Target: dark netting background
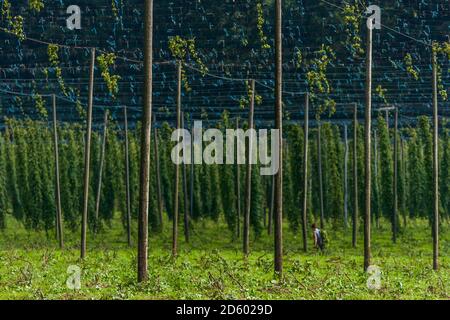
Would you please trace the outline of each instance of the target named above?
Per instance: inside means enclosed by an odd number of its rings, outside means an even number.
[[[202,116],[212,121],[220,118],[225,109],[233,116],[247,117],[247,110],[239,108],[239,100],[246,92],[245,82],[238,79],[253,78],[257,80],[257,90],[264,100],[255,110],[256,124],[274,119],[274,101],[273,0],[264,1],[265,33],[272,48],[264,51],[258,38],[256,0],[177,0],[173,1],[154,1],[154,109],[158,119],[172,121],[175,115],[176,89],[176,67],[173,63],[168,47],[168,38],[177,35],[196,39],[197,48],[210,73],[204,77],[194,69],[187,69],[192,91],[183,95],[183,110],[196,120]],[[95,47],[108,52],[115,52],[119,57],[113,73],[121,76],[119,93],[116,100],[112,100],[97,67],[95,79],[95,98],[94,121],[100,123],[103,118],[103,110],[108,107],[119,122],[123,120],[121,106],[128,105],[131,122],[137,121],[141,115],[143,75],[141,63],[135,62],[143,60],[143,0],[59,0],[45,1],[45,7],[40,13],[30,13],[27,0],[12,2],[12,13],[23,15],[26,37],[63,45],[81,47]],[[382,7],[382,23],[389,28],[374,31],[374,56],[373,77],[374,89],[379,85],[386,89],[388,102],[399,107],[402,121],[411,121],[418,115],[431,115],[431,41],[449,42],[450,5],[448,0],[391,0],[374,2]],[[336,113],[330,117],[334,122],[352,118],[352,103],[358,103],[362,113],[364,106],[365,60],[352,58],[345,44],[345,34],[341,10],[322,0],[285,0],[283,13],[284,51],[284,100],[287,119],[296,120],[302,117],[304,93],[307,89],[304,69],[298,70],[295,66],[295,51],[300,48],[304,56],[308,57],[323,44],[329,45],[336,51],[337,59],[329,69],[328,76],[331,80],[332,90],[330,96],[338,103]],[[81,121],[71,97],[64,97],[54,76],[50,76],[47,83],[42,70],[50,65],[47,54],[47,44],[28,39],[21,42],[14,36],[0,31],[0,91],[2,116],[18,118],[37,116],[33,99],[28,96],[36,92],[43,95],[57,93],[59,117],[62,121]],[[87,102],[89,48],[64,48],[60,48],[60,60],[66,85],[79,90],[82,103]],[[79,5],[82,11],[82,30],[72,31],[66,28],[66,8],[73,3]],[[420,73],[420,78],[417,82],[406,72],[403,60],[407,53],[411,54]],[[449,88],[448,60],[441,60],[444,87]],[[440,99],[440,115],[446,118],[450,115],[449,103]],[[385,107],[385,102],[374,93],[374,109]],[[361,18],[361,35],[365,44],[365,19]],[[113,16],[112,1],[119,7],[119,18]],[[344,1],[329,0],[334,4],[342,6]],[[237,80],[231,82],[223,77]],[[5,28],[5,20],[0,25]]]

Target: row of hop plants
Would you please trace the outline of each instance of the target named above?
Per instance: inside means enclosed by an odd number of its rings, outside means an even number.
[[[47,122],[7,119],[5,128],[0,135],[0,227],[5,229],[7,214],[21,222],[27,229],[51,231],[55,229],[55,177],[53,139],[52,129]],[[399,218],[432,218],[433,209],[429,200],[432,196],[432,147],[431,124],[427,117],[419,117],[417,126],[401,129],[399,135]],[[125,153],[123,129],[112,121],[108,130],[99,215],[99,221],[95,222],[95,204],[99,176],[102,130],[93,133],[91,177],[89,205],[89,224],[92,229],[97,224],[101,232],[107,232],[113,220],[120,217],[126,229]],[[193,228],[196,221],[207,219],[218,222],[223,221],[229,226],[231,237],[236,237],[237,222],[237,165],[195,165],[192,177],[189,164],[186,168],[187,186],[190,194],[190,180],[194,179],[193,212],[188,208]],[[58,127],[59,135],[61,193],[64,228],[73,231],[78,230],[81,219],[83,191],[84,145],[85,132],[81,125],[65,124]],[[327,224],[338,228],[344,224],[344,170],[345,144],[342,127],[324,122],[321,128],[324,216]],[[283,151],[283,210],[291,230],[297,232],[302,224],[303,182],[303,160],[304,131],[300,125],[289,124],[285,130],[285,143]],[[383,117],[379,117],[376,127],[377,151],[373,153],[374,176],[372,205],[374,219],[378,224],[382,217],[392,221],[393,193],[393,129],[389,129]],[[174,207],[174,187],[175,167],[171,160],[171,152],[174,144],[170,140],[173,129],[165,122],[158,130],[158,138],[162,200],[164,212],[162,221],[158,211],[155,156],[153,151],[150,192],[150,212],[149,217],[151,231],[156,233],[162,231],[164,221],[173,217]],[[256,164],[252,171],[252,196],[250,222],[255,236],[261,235],[268,223],[272,196],[271,191],[272,177],[261,176]],[[320,210],[317,129],[312,128],[309,141],[310,153],[309,157],[308,222],[320,221]],[[443,130],[440,142],[441,155],[440,160],[441,174],[440,178],[441,210],[443,217],[449,218],[450,198],[450,135],[448,130]],[[139,123],[129,134],[131,213],[133,219],[137,219],[139,191]],[[361,213],[364,209],[364,129],[359,125],[357,146],[358,204]],[[353,153],[352,126],[348,126],[348,222],[351,223],[354,199],[353,188]],[[245,209],[245,165],[240,165],[240,194],[241,222]],[[179,215],[185,215],[182,173],[179,182]],[[231,128],[229,118],[225,117],[220,125],[220,129]]]

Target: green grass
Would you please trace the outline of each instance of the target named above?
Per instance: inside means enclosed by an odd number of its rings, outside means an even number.
[[[127,248],[125,234],[117,222],[94,239],[90,236],[88,256],[83,262],[79,261],[78,234],[66,234],[67,243],[65,251],[58,250],[53,236],[35,232],[27,232],[16,222],[8,219],[8,228],[0,234],[0,299],[450,299],[450,240],[448,224],[443,224],[441,232],[441,270],[437,272],[432,271],[431,233],[425,221],[409,221],[408,229],[404,229],[396,245],[392,243],[388,224],[384,222],[380,229],[374,229],[372,246],[373,263],[382,269],[381,290],[374,291],[367,288],[368,275],[362,271],[362,236],[356,249],[351,248],[351,232],[342,230],[327,230],[332,241],[324,255],[311,250],[307,254],[302,251],[301,234],[294,234],[285,228],[285,255],[284,278],[279,282],[273,273],[272,238],[264,234],[258,241],[252,241],[252,252],[248,259],[243,258],[240,242],[231,242],[229,230],[222,223],[218,225],[211,222],[198,222],[189,245],[185,243],[180,230],[180,251],[177,260],[171,257],[170,223],[166,221],[166,230],[162,235],[150,237],[149,282],[140,285],[136,284],[136,250]],[[67,267],[75,264],[82,268],[81,290],[77,291],[66,288]]]

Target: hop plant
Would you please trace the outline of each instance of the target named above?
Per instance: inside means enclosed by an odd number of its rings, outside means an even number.
[[[261,47],[266,50],[271,48],[271,47],[268,42],[268,39],[264,32],[265,19],[264,17],[263,4],[259,1],[256,6],[257,10],[257,28],[259,39],[261,43]]]
[[[413,60],[411,54],[407,53],[404,59],[404,61],[406,68],[407,71],[416,81],[419,80],[419,73],[413,64]]]
[[[354,57],[359,57],[364,54],[364,50],[362,46],[362,40],[360,36],[360,8],[357,2],[356,4],[346,4],[343,10],[346,38],[346,42],[349,46]]]
[[[49,44],[48,46],[47,53],[50,64],[54,70],[55,72],[56,77],[61,90],[65,96],[68,96],[68,94],[63,77],[62,76],[62,70],[60,66],[59,65],[59,58],[58,51],[59,53],[59,48],[57,45],[53,44]]]
[[[187,60],[188,58],[192,59],[196,63],[199,68],[202,75],[205,76],[208,71],[208,69],[200,57],[196,49],[196,44],[194,38],[188,39],[183,38],[179,36],[169,37],[169,49],[171,53],[173,58],[177,60],[181,63],[182,71],[182,81],[184,85],[186,91],[191,91],[188,80],[186,72],[183,65]]]
[[[16,16],[12,19],[11,24],[11,32],[19,38],[19,40],[23,41],[26,38],[23,26],[23,22],[24,20],[22,16]]]
[[[306,75],[309,92],[312,101],[316,101],[318,95],[323,94],[327,95],[331,93],[331,85],[327,75],[328,66],[336,59],[335,51],[330,46],[322,45],[320,50],[319,50],[314,53],[314,58],[309,63],[309,70]],[[328,109],[330,115],[334,114],[336,104],[333,99],[327,97],[319,105],[317,114],[319,115]]]
[[[29,8],[34,11],[39,12],[44,8],[44,4],[43,0],[29,0]]]
[[[381,98],[384,102],[385,104],[389,103],[387,101],[386,95],[387,89],[385,89],[380,85],[378,85],[376,89],[376,93],[377,93],[379,98]]]
[[[99,64],[102,76],[107,85],[109,93],[114,99],[117,94],[119,90],[118,81],[122,78],[118,75],[111,75],[110,71],[111,67],[115,65],[116,55],[113,53],[106,53],[108,54],[103,54],[97,57],[97,61]]]

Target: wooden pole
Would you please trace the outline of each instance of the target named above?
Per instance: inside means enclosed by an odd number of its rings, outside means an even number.
[[[302,218],[303,236],[303,248],[306,253],[308,249],[307,236],[307,221],[308,199],[308,170],[309,136],[309,96],[307,92],[305,96],[304,127],[304,139],[303,162],[303,214]]]
[[[393,191],[394,195],[393,214],[392,226],[393,238],[393,242],[396,243],[397,239],[398,207],[398,108],[395,109],[394,130],[394,181],[393,186],[394,190]]]
[[[179,207],[179,183],[180,167],[177,163],[175,166],[174,198],[173,226],[172,243],[172,254],[175,258],[177,256],[178,246],[178,229]],[[178,83],[177,90],[177,100],[176,123],[176,129],[180,129],[181,125],[181,102],[182,68],[181,62],[179,60],[177,67],[178,68],[177,75],[178,73],[177,79]]]
[[[156,172],[157,197],[158,209],[158,216],[161,230],[163,230],[164,223],[163,220],[163,204],[161,182],[160,162],[159,151],[159,146],[158,129],[156,126],[156,117],[154,114],[153,118],[154,124],[153,134],[154,132],[153,138],[154,136],[154,145]]]
[[[275,3],[276,8],[275,21],[275,129],[279,130],[278,153],[279,169],[275,177],[275,199],[274,218],[275,222],[274,251],[274,267],[275,271],[281,279],[283,272],[283,235],[282,231],[283,213],[282,201],[283,197],[282,183],[283,165],[283,157],[282,152],[283,148],[282,133],[282,119],[283,115],[282,96],[283,85],[282,74],[282,0],[276,0]]]
[[[372,40],[373,32],[372,28],[368,27],[367,42],[366,76],[366,90],[365,129],[365,208],[364,231],[364,270],[367,270],[371,264],[371,125],[372,103]],[[371,18],[371,23],[375,23],[373,19]]]
[[[184,204],[184,228],[185,242],[188,243],[190,238],[189,231],[189,219],[190,215],[189,210],[188,191],[187,182],[187,170],[186,165],[183,161],[183,182]],[[184,117],[184,113],[182,111],[181,116],[181,129],[185,129]]]
[[[266,228],[267,226],[268,207],[269,207],[267,194],[268,192],[268,187],[269,186],[265,185],[266,189],[264,193],[265,195],[264,200],[263,213],[262,211],[263,215],[263,227]]]
[[[348,129],[347,125],[344,125],[344,138],[345,142],[344,163],[344,224],[345,228],[348,228],[348,175],[348,166],[349,150],[348,133]]]
[[[439,268],[439,132],[438,111],[437,66],[437,56],[433,45],[433,53],[432,57],[433,73],[432,83],[433,95],[433,165],[433,177],[434,197],[433,202],[434,206],[433,231],[433,269],[437,271]]]
[[[144,31],[145,46],[144,49],[144,84],[143,111],[141,141],[140,180],[139,212],[138,223],[138,282],[145,282],[148,278],[148,220],[149,198],[150,159],[152,105],[152,92],[153,74],[152,70],[153,62],[153,0],[145,0]]]
[[[378,143],[377,130],[374,130],[374,155],[374,179],[375,181],[373,182],[375,187],[379,190],[378,170]],[[377,213],[376,211],[376,227],[378,228],[380,227],[379,214],[379,208]]]
[[[124,106],[124,119],[125,141],[125,175],[126,189],[126,193],[127,227],[127,237],[128,245],[130,246],[132,245],[131,232],[131,205],[130,182],[130,171],[129,150],[129,146],[128,125],[128,121],[127,108],[128,107]]]
[[[106,145],[107,141],[108,121],[108,110],[105,110],[104,117],[104,130],[102,140],[101,156],[100,161],[99,174],[99,178],[97,188],[96,202],[95,211],[95,221],[94,234],[98,233],[97,232],[99,220],[99,214],[101,195],[102,182],[103,174],[103,170],[105,157]]]
[[[247,151],[246,189],[245,204],[244,229],[243,250],[246,257],[249,253],[249,244],[250,222],[251,207],[252,185],[252,166],[253,150],[255,141],[253,141],[253,135],[250,135]],[[250,100],[249,123],[248,128],[249,130],[254,129],[254,113],[255,91],[255,80],[251,80],[251,96]]]
[[[323,180],[322,159],[322,154],[321,133],[321,126],[320,122],[318,122],[317,143],[318,156],[318,160],[319,190],[320,213],[320,225],[322,230],[324,227],[325,222],[324,213],[324,201],[323,184]]]
[[[190,179],[190,211],[191,217],[193,216],[194,212],[194,191],[195,193],[194,186],[195,173],[194,154],[194,144],[192,140],[191,142],[191,159],[190,172],[191,170]],[[192,119],[190,119],[190,125],[191,133],[193,128],[192,123]]]
[[[241,238],[240,237],[241,231],[241,225],[240,227],[241,219],[241,204],[240,185],[241,185],[240,180],[240,174],[241,176],[240,170],[240,166],[237,162],[236,167],[236,190],[237,198],[236,202],[237,212],[237,239]],[[240,129],[239,128],[239,118],[236,118],[236,130]],[[238,154],[239,146],[238,147],[236,153],[237,154]],[[239,144],[239,139],[238,142]]]
[[[404,140],[400,133],[400,159],[401,167],[400,172],[402,173],[401,176],[400,182],[402,186],[401,201],[401,208],[403,219],[405,229],[407,227],[406,206],[406,198],[405,200],[406,192],[406,168],[404,144]]]
[[[354,202],[353,200],[354,207],[353,207],[352,243],[353,248],[356,248],[357,244],[357,231],[358,227],[359,205],[358,178],[358,107],[356,103],[354,105],[353,142],[353,190],[353,194]]]
[[[95,54],[95,50],[94,47],[91,51],[90,71],[89,84],[88,108],[87,117],[87,128],[85,146],[85,154],[84,179],[84,183],[83,206],[82,223],[81,238],[81,259],[84,259],[86,255],[87,229],[88,210],[89,196],[90,170],[90,151],[91,147],[92,125],[93,94],[94,88],[94,76]]]
[[[64,249],[64,236],[62,224],[63,224],[62,220],[61,199],[60,179],[59,160],[59,155],[57,123],[56,101],[56,97],[53,93],[52,97],[53,113],[54,145],[55,167],[55,186],[56,216],[57,232],[57,236],[59,243],[60,249]]]

